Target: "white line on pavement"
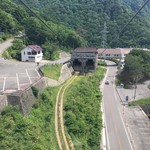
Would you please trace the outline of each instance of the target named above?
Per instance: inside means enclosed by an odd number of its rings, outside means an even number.
[[[4,77],[3,88],[2,92],[3,91],[5,90],[6,78],[7,77]]]
[[[104,78],[101,84],[100,89],[102,93],[102,99],[101,110],[103,113],[103,119],[102,117],[103,121],[103,124],[104,126],[102,130],[103,130],[102,133],[103,131],[102,136],[103,150],[106,150],[104,149],[110,150],[109,137],[107,128],[107,124],[105,115],[106,113],[105,112],[104,101],[103,94],[104,90],[103,92],[104,83],[106,79],[107,75],[108,77],[108,72],[109,68],[108,67]]]
[[[127,136],[127,138],[129,142],[131,149],[134,150],[135,148],[135,144],[130,130],[128,126],[127,128],[126,125],[123,119],[123,116],[121,114],[120,109],[118,109],[119,114],[124,128],[125,132]],[[117,94],[119,96],[117,92],[115,88],[115,85],[113,85],[114,92],[115,98],[116,100],[117,98]],[[114,79],[115,81],[115,76]],[[121,97],[119,97],[119,98],[120,98]],[[130,137],[129,138],[129,136],[130,136]],[[133,145],[132,146],[132,144],[133,144]]]
[[[19,81],[18,73],[16,73],[16,77],[17,81],[18,90],[20,90]]]
[[[38,71],[37,70],[36,68],[35,70],[38,75],[38,77],[41,77]]]
[[[26,70],[26,73],[28,77],[30,84],[32,84],[32,82],[27,70],[28,69],[24,69]]]

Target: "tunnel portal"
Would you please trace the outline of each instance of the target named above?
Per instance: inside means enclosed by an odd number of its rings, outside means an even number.
[[[72,52],[71,59],[71,63],[74,70],[75,71],[77,71],[81,73],[82,74],[89,72],[94,72],[96,69],[98,57],[98,53],[96,48],[77,48]]]

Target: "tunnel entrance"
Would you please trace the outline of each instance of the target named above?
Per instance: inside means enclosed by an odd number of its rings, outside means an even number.
[[[92,59],[88,59],[86,63],[86,66],[87,70],[86,68],[87,72],[89,72],[95,70],[95,65],[93,60]]]
[[[74,50],[71,56],[71,63],[74,70],[75,71],[77,71],[81,73],[82,74],[89,72],[94,72],[96,69],[98,57],[97,49],[95,48],[78,48]]]
[[[80,72],[82,70],[81,66],[81,62],[77,59],[74,59],[73,64],[72,65],[74,70]]]

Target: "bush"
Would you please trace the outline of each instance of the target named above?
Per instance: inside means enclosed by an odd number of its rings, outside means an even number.
[[[65,124],[67,128],[67,130],[69,134],[73,140],[73,143],[75,138],[77,141],[81,141],[82,146],[86,149],[100,149],[100,141],[101,137],[100,133],[102,126],[101,113],[100,108],[101,98],[101,94],[98,87],[99,87],[99,82],[103,77],[104,73],[104,69],[97,69],[96,73],[90,74],[85,75],[87,76],[81,76],[76,80],[68,90],[65,95],[66,99],[65,108],[64,106],[65,114]],[[78,148],[75,144],[75,148],[78,149]]]
[[[99,62],[98,60],[98,65],[101,66],[106,66],[107,65],[105,61],[104,60],[100,60]]]

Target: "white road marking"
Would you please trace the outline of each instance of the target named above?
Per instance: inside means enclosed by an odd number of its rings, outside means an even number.
[[[20,90],[19,81],[18,73],[16,73],[16,77],[17,81],[18,90]]]
[[[30,84],[32,84],[32,82],[27,70],[26,68],[26,73],[28,77]]]
[[[103,149],[105,150],[106,147],[108,150],[110,150],[109,135],[108,136],[107,124],[105,115],[106,113],[105,112],[104,101],[103,94],[104,90],[103,92],[104,83],[108,74],[108,72],[109,68],[108,67],[104,78],[102,82],[102,85],[100,87],[102,94],[102,103],[101,107],[102,105],[103,118],[103,122],[105,126],[105,132],[103,127],[102,143],[103,141]],[[106,142],[106,146],[105,148],[105,144]]]
[[[7,77],[4,77],[3,88],[2,92],[3,91],[5,90],[6,78]]]
[[[37,70],[36,68],[35,70],[38,75],[38,77],[41,77],[38,71]]]
[[[131,149],[134,150],[135,149],[135,144],[130,130],[128,126],[127,127],[125,127],[126,125],[125,125],[125,122],[123,121],[123,116],[121,115],[120,109],[118,108],[118,110],[125,132],[127,136],[127,139],[128,139]],[[114,95],[115,95],[115,99],[117,99],[117,92],[116,92],[115,85],[113,83]],[[114,82],[115,82],[115,77],[114,77]],[[130,138],[129,138],[129,135],[130,135]],[[128,130],[128,132],[127,131]],[[131,143],[133,143],[131,144]],[[133,146],[132,145],[133,144]],[[120,98],[120,97],[119,97]],[[129,134],[128,133],[129,133]],[[134,147],[134,148],[133,147]]]

